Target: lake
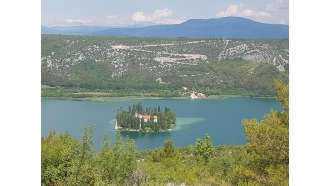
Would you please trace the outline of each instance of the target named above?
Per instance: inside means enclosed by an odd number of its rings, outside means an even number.
[[[46,99],[41,99],[41,130],[42,136],[47,136],[49,132],[53,130],[60,133],[69,132],[71,136],[80,139],[84,126],[91,124],[95,125],[96,129],[94,133],[95,149],[99,150],[102,138],[106,132],[109,136],[110,140],[113,142],[118,131],[115,130],[115,121],[117,109],[121,107],[125,110],[128,110],[128,106],[141,102],[144,108],[149,107],[156,107],[160,106],[163,111],[166,106],[176,113],[177,119],[177,124],[173,131],[169,132],[151,133],[131,132],[121,131],[122,136],[126,138],[126,135],[135,140],[138,150],[151,149],[164,146],[164,141],[170,139],[174,141],[175,146],[181,147],[195,144],[197,138],[204,138],[204,134],[209,134],[212,140],[214,145],[240,145],[246,143],[246,138],[242,124],[242,120],[256,118],[261,121],[264,114],[268,113],[272,110],[281,110],[280,104],[276,99],[268,98],[257,98],[235,97],[234,98],[218,99],[193,99],[195,100],[185,99],[180,100],[172,99],[157,99],[135,100],[115,100],[103,102],[81,101]]]

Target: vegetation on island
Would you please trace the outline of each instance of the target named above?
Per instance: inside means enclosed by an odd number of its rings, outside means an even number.
[[[246,145],[232,146],[214,146],[211,137],[205,133],[204,139],[198,137],[195,144],[187,147],[177,148],[172,140],[165,141],[163,147],[151,150],[137,151],[133,140],[122,138],[119,132],[115,142],[111,143],[105,133],[100,152],[94,150],[93,132],[95,128],[91,126],[85,127],[81,141],[74,138],[67,133],[61,134],[51,131],[47,137],[41,137],[41,185],[135,185],[139,186],[178,185],[216,185],[221,186],[242,185],[277,185],[282,186],[289,185],[289,86],[282,81],[276,80],[275,85],[277,92],[277,98],[283,107],[282,111],[272,111],[264,116],[263,120],[259,121],[255,119],[242,121],[242,123],[248,140]]]
[[[167,131],[171,129],[175,126],[176,120],[176,115],[173,111],[166,107],[164,111],[162,111],[160,106],[152,108],[148,107],[144,109],[140,101],[139,103],[133,105],[128,107],[128,111],[123,110],[122,108],[118,109],[116,117],[116,124],[118,128],[122,128],[127,130],[131,130],[147,132],[152,132]]]

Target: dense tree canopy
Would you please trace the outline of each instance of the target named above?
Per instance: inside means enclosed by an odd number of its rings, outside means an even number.
[[[124,110],[120,107],[117,112],[116,119],[117,126],[123,128],[127,130],[132,130],[148,132],[153,132],[166,131],[173,128],[176,122],[176,115],[173,111],[166,107],[162,112],[160,106],[152,108],[151,107],[143,108],[143,107],[140,101],[137,105],[134,104],[128,107],[128,110]]]

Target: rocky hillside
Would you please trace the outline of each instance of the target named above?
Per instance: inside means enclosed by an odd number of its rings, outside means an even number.
[[[137,74],[152,78],[155,80],[167,75],[172,74],[182,68],[190,69],[198,66],[202,64],[220,64],[221,61],[240,61],[253,62],[261,64],[269,64],[277,69],[278,72],[288,72],[289,62],[289,44],[288,39],[210,39],[188,38],[144,38],[136,37],[80,36],[46,35],[41,35],[41,45],[42,51],[41,58],[42,80],[43,85],[61,81],[76,84],[84,80],[92,79],[98,77],[100,82],[107,82]]]

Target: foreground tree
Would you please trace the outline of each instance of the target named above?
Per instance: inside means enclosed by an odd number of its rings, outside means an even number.
[[[213,144],[211,138],[208,134],[205,134],[205,140],[201,139],[202,138],[197,138],[196,145],[193,149],[194,153],[197,157],[197,158],[201,160],[206,164],[208,163],[214,152],[214,149]]]
[[[46,138],[42,137],[41,142],[41,185],[113,185],[123,185],[134,172],[137,168],[136,155],[136,149],[134,141],[130,139],[122,139],[121,135],[118,132],[115,144],[112,147],[107,135],[105,135],[102,144],[100,153],[94,152],[94,146],[93,133],[96,127],[92,126],[85,126],[81,141],[79,141],[72,137],[68,133],[62,134],[58,134],[52,131]]]
[[[163,151],[164,149],[164,154],[165,158],[173,158],[175,155],[175,146],[173,141],[171,140],[167,140],[166,142],[165,140],[164,147]]]
[[[102,141],[101,152],[98,154],[97,159],[98,175],[100,175],[98,182],[107,185],[115,184],[116,185],[122,185],[133,173],[137,169],[136,154],[136,149],[134,141],[131,139],[125,138],[127,139],[123,140],[119,132],[116,137],[116,143],[111,147],[110,141],[107,135],[105,135]]]
[[[94,126],[86,126],[82,135],[82,139],[83,140],[79,141],[72,137],[67,133],[59,134],[55,132],[50,132],[47,138],[42,138],[41,143],[41,164],[42,172],[41,170],[42,185],[91,185],[95,183],[95,176],[94,171],[95,169],[93,159],[94,152],[93,147],[94,143],[93,141],[92,134],[94,130]]]
[[[79,141],[71,137],[68,133],[60,134],[54,132],[50,132],[46,138],[42,138],[41,143],[41,185],[64,185],[68,184],[75,174],[75,170],[74,168],[77,164],[76,158],[78,160],[80,148]]]
[[[284,84],[284,82],[276,79],[275,86],[277,88],[278,94],[277,98],[280,102],[283,108],[283,111],[271,111],[270,114],[265,115],[263,120],[259,122],[255,119],[249,120],[244,120],[242,124],[243,124],[248,141],[247,146],[247,163],[242,166],[236,166],[235,173],[245,179],[240,180],[240,183],[246,182],[244,184],[251,182],[258,185],[288,185],[289,175],[289,85]],[[243,180],[249,180],[247,181],[241,181]]]
[[[85,126],[83,131],[82,138],[80,145],[80,149],[79,162],[76,167],[77,168],[75,178],[75,185],[90,185],[95,183],[95,179],[93,174],[95,167],[93,166],[94,162],[94,154],[95,156],[94,145],[93,133],[95,130],[95,126],[93,125],[88,125],[86,126]]]

